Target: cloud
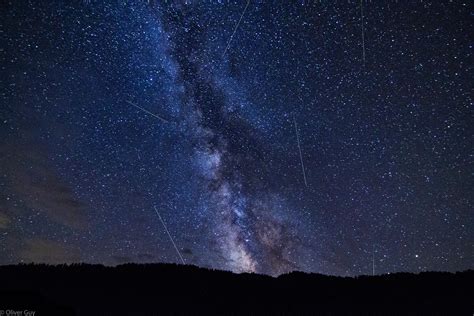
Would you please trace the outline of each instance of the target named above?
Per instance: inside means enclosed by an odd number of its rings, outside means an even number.
[[[65,246],[64,244],[44,239],[35,238],[37,239],[30,239],[26,240],[24,249],[20,250],[18,254],[19,259],[25,262],[45,263],[50,264],[68,263],[81,262],[81,257],[78,250]]]
[[[86,206],[81,201],[77,199],[72,191],[62,180],[57,174],[51,165],[47,155],[37,146],[33,144],[23,145],[10,145],[0,146],[0,160],[2,173],[6,176],[7,182],[6,188],[3,194],[8,196],[9,202],[2,202],[2,206],[8,214],[16,216],[23,215],[25,210],[38,212],[54,222],[73,228],[78,229],[84,228],[86,224],[85,216]]]
[[[0,229],[7,229],[7,226],[8,228],[10,222],[10,218],[5,214],[1,212],[0,213]]]

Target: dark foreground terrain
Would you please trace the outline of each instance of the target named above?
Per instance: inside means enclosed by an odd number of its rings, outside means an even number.
[[[79,264],[66,266],[30,265],[0,266],[0,315],[20,316],[31,315],[24,311],[36,311],[35,315],[144,315],[183,314],[291,314],[404,314],[474,315],[474,271],[455,273],[428,272],[419,274],[400,273],[373,277],[343,278],[315,274],[293,273],[274,278],[267,276],[214,271],[195,267],[164,264],[152,264],[146,265],[128,264],[115,267]],[[10,311],[23,312],[14,314]]]

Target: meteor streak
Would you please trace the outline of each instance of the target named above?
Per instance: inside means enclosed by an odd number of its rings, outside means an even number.
[[[155,211],[157,214],[162,224],[170,239],[181,261],[184,266],[186,264],[182,256],[173,239],[165,224],[165,223],[162,218],[155,205],[154,207]]]
[[[235,27],[233,32],[229,39],[229,40],[225,49],[222,56],[224,56],[229,47],[233,37],[235,34],[240,24],[243,17],[250,2],[250,0],[248,0],[246,5],[242,13],[238,22]]]
[[[302,153],[300,145],[299,135],[296,120],[294,114],[293,117],[295,128],[297,138],[297,142],[298,146],[300,159],[303,175],[305,185],[307,188],[307,181],[306,177],[304,164],[303,162]]]
[[[149,111],[137,105],[132,102],[127,100],[126,102],[135,107],[156,118],[157,118],[162,121],[166,123],[170,123],[169,121]]]

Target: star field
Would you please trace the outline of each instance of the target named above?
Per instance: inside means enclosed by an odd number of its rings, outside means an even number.
[[[182,262],[153,207],[157,209],[186,263],[211,268],[276,275],[294,270],[341,275],[380,273],[433,270],[459,271],[473,267],[472,87],[472,6],[463,1],[440,1],[436,3],[363,2],[363,19],[359,2],[301,2],[283,5],[260,1],[170,3],[155,1],[91,1],[74,3],[13,1],[3,4],[1,42],[2,100],[0,115],[0,264],[27,262],[88,262],[114,265],[126,262]]]

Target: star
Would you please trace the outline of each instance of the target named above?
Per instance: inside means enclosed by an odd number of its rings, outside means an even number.
[[[472,171],[470,109],[472,43],[469,6],[449,2],[400,4],[360,2],[286,4],[278,6],[262,2],[192,2],[185,4],[142,0],[133,3],[79,2],[71,4],[12,1],[6,4],[2,21],[5,47],[1,65],[3,84],[0,133],[0,265],[34,261],[51,263],[86,262],[109,264],[151,262],[189,264],[216,269],[277,275],[295,270],[336,275],[384,274],[401,271],[418,272],[423,260],[423,270],[458,271],[473,268],[469,258],[473,242]]]

